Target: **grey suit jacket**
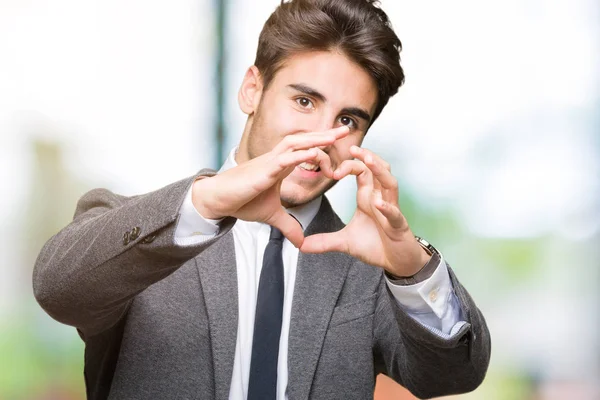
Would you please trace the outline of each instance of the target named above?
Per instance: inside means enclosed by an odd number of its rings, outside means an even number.
[[[200,245],[182,248],[174,245],[174,233],[183,199],[195,176],[148,194],[131,197],[120,196],[103,189],[91,190],[79,200],[74,221],[49,240],[40,253],[33,274],[34,294],[45,311],[58,321],[76,327],[85,344],[85,380],[88,399],[228,399],[236,342],[238,309],[235,253],[231,229],[236,219],[226,218],[216,238]],[[471,298],[450,269],[451,280],[468,323],[451,340],[444,340],[429,331],[400,309],[386,286],[381,269],[367,265],[346,254],[333,252],[319,255],[300,254],[291,315],[288,359],[289,379],[287,392],[289,399],[372,399],[376,375],[383,372],[422,398],[474,390],[486,375],[490,354],[490,337],[483,317]],[[306,231],[306,235],[339,230],[344,226],[325,198],[318,213]],[[204,170],[199,174],[210,175],[214,171]]]

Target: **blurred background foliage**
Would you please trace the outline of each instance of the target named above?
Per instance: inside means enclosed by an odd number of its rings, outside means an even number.
[[[600,109],[599,4],[588,0],[558,1],[417,2],[385,0],[381,1],[402,41],[407,83],[391,101],[363,143],[390,162],[400,184],[400,205],[414,232],[437,245],[485,314],[492,334],[492,361],[486,382],[473,393],[453,397],[461,399],[600,399],[600,284],[598,239],[600,235]],[[259,30],[278,1],[132,1],[60,0],[55,2],[5,0],[0,3],[0,264],[0,400],[85,399],[83,380],[83,344],[74,329],[55,322],[39,308],[32,296],[31,273],[35,259],[46,240],[71,220],[78,197],[94,187],[106,187],[125,196],[151,191],[208,166],[214,168],[239,139],[245,121],[236,104],[237,87],[253,58]],[[346,178],[328,194],[337,212],[348,222],[355,208],[355,184]],[[380,376],[376,399],[413,398],[397,385]]]

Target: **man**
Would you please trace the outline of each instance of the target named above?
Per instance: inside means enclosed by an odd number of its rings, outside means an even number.
[[[404,79],[399,60],[400,43],[383,11],[370,0],[295,0],[280,5],[267,21],[260,36],[255,64],[248,69],[238,94],[240,108],[248,117],[241,141],[218,173],[208,170],[151,193],[127,198],[99,188],[86,194],[79,201],[73,222],[48,241],[38,258],[33,277],[35,296],[44,309],[57,320],[76,327],[85,344],[85,374],[88,399],[362,399],[372,397],[376,374],[385,373],[422,398],[474,390],[484,378],[489,361],[490,337],[482,315],[436,249],[414,236],[398,206],[398,186],[386,161],[360,146],[367,131]],[[345,227],[322,194],[347,175],[357,176],[357,212]]]

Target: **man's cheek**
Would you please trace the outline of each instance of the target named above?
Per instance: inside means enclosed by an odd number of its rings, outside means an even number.
[[[279,126],[282,130],[284,132],[295,134],[317,132],[321,130],[317,116],[317,115],[302,114],[292,109],[291,111],[282,113],[277,117]]]

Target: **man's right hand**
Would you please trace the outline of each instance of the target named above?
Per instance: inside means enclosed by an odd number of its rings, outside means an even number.
[[[212,177],[200,179],[193,183],[192,200],[195,207],[202,216],[209,219],[217,219],[229,216],[248,221],[259,221],[278,228],[289,241],[297,247],[301,246],[304,239],[302,228],[295,219],[287,213],[281,203],[280,196],[281,183],[293,170],[296,166],[304,162],[311,162],[319,165],[321,170],[326,177],[333,179],[333,172],[329,157],[320,147],[328,146],[347,135],[349,131],[347,125],[321,132],[287,135],[273,150]]]

